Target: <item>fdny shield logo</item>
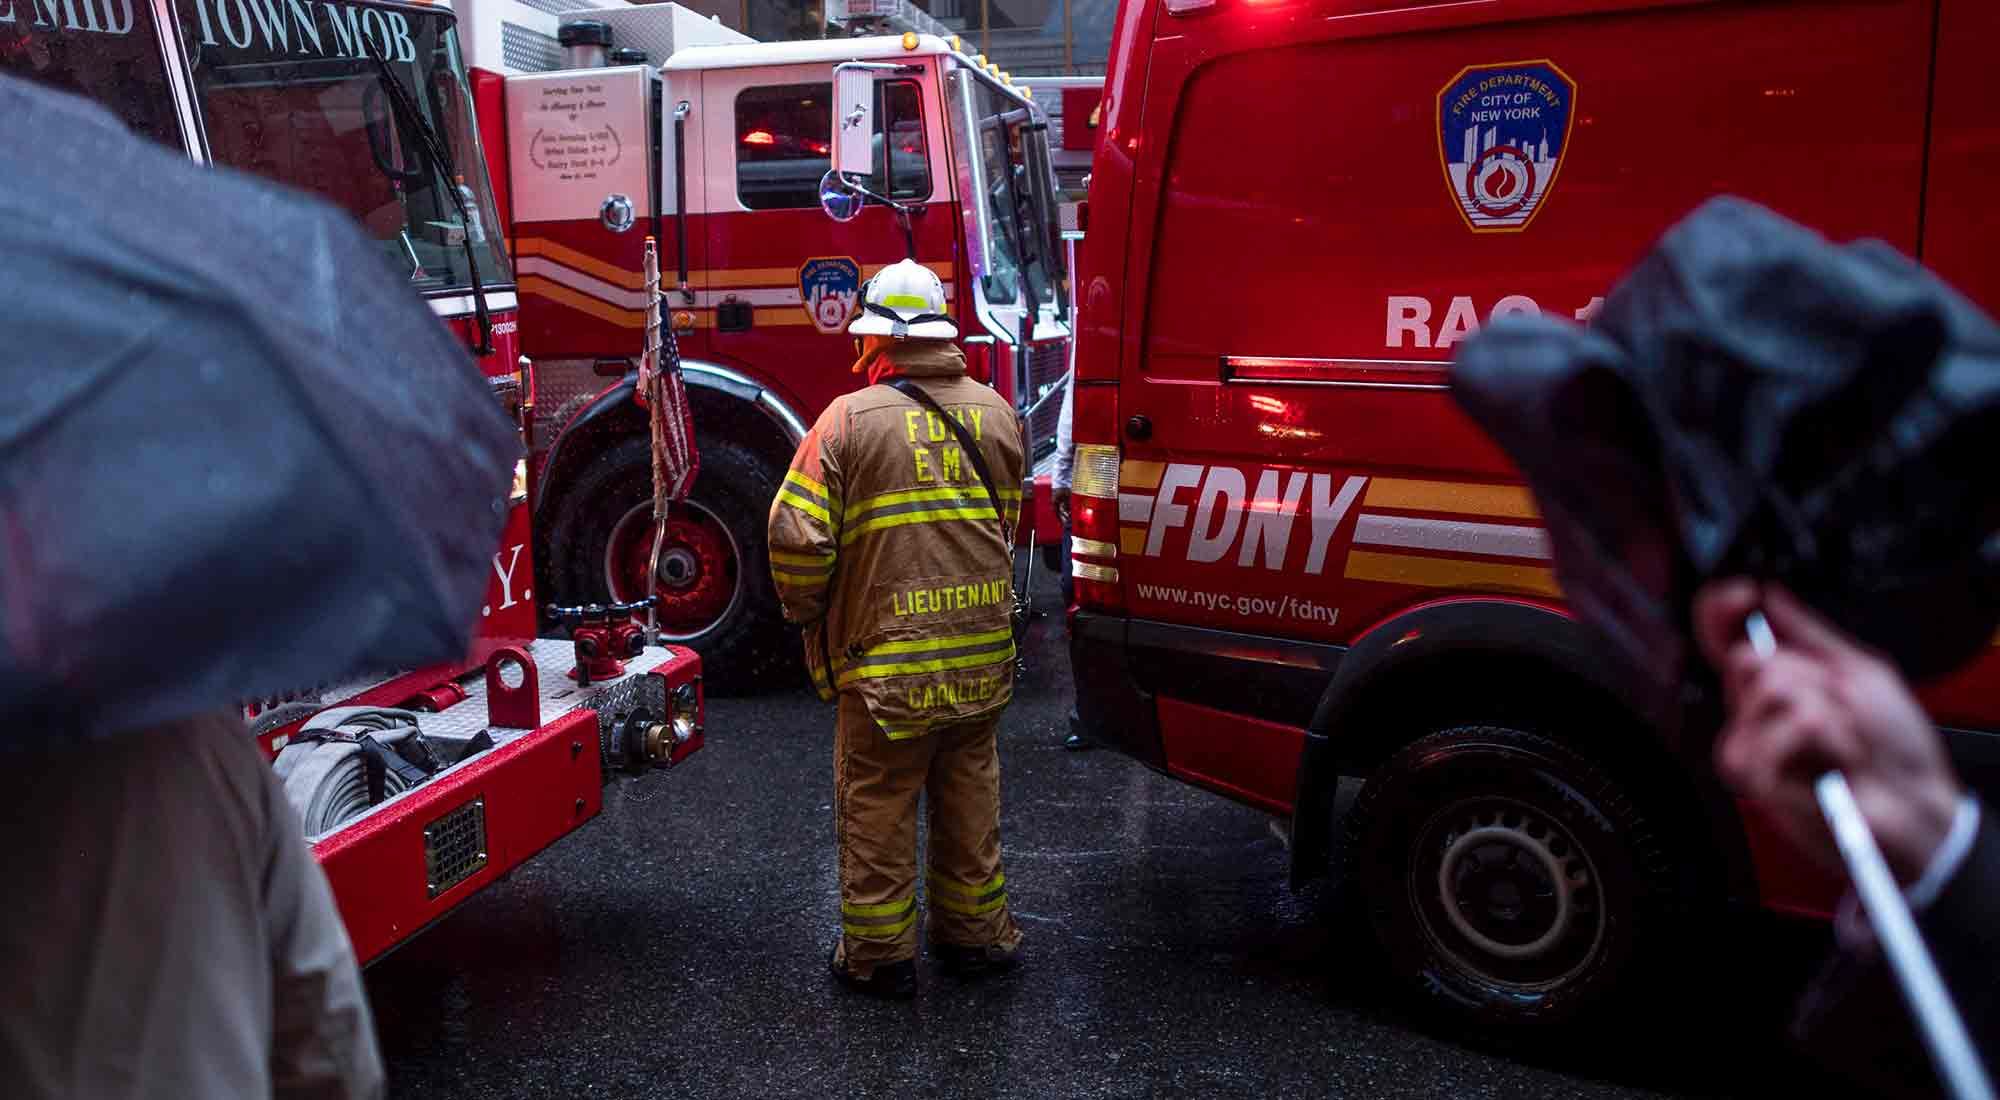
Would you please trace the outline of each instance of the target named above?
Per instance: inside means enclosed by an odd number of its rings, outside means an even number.
[[[1518,232],[1526,229],[1552,195],[1575,116],[1576,83],[1550,61],[1542,60],[1467,67],[1438,92],[1440,156],[1450,193],[1468,227],[1477,232]]]
[[[803,307],[819,332],[829,334],[841,332],[858,308],[861,283],[861,268],[853,259],[846,257],[810,258],[799,268],[799,287]]]

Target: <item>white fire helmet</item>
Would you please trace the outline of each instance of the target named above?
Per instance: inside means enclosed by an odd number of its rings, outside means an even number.
[[[875,335],[922,339],[954,339],[958,334],[957,328],[946,314],[947,306],[942,282],[933,271],[910,258],[882,269],[864,288],[861,315],[850,326],[849,333],[856,336]]]

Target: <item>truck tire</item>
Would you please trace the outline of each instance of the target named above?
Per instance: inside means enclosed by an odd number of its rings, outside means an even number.
[[[661,560],[660,621],[664,640],[694,648],[703,658],[703,675],[710,690],[729,692],[770,685],[772,674],[797,660],[769,576],[765,534],[769,507],[777,489],[772,470],[755,452],[727,441],[703,441],[700,472],[687,500],[675,506]],[[573,604],[632,598],[640,593],[651,548],[651,446],[646,438],[629,438],[594,457],[550,510],[549,575],[556,585],[554,603]]]
[[[1368,779],[1347,818],[1343,848],[1347,871],[1395,978],[1455,1026],[1522,1037],[1565,1029],[1637,985],[1641,961],[1664,959],[1675,928],[1676,888],[1682,882],[1664,835],[1617,779],[1563,744],[1518,729],[1464,725],[1432,734],[1402,748]]]

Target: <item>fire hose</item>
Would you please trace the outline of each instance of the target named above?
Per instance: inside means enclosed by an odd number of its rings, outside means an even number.
[[[305,724],[276,759],[274,769],[308,836],[320,835],[366,812],[373,806],[420,783],[436,770],[436,762],[419,730],[416,713],[390,708],[347,707],[324,710]]]

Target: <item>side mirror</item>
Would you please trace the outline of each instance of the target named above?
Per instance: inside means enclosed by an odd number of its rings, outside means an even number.
[[[873,169],[873,148],[871,142],[875,129],[875,81],[872,69],[879,66],[842,65],[834,69],[834,80],[832,142],[833,171],[846,176],[867,177]]]
[[[829,170],[821,179],[818,192],[820,206],[825,214],[835,222],[844,223],[852,220],[860,214],[864,204],[863,196],[851,189],[842,179],[839,170]]]

